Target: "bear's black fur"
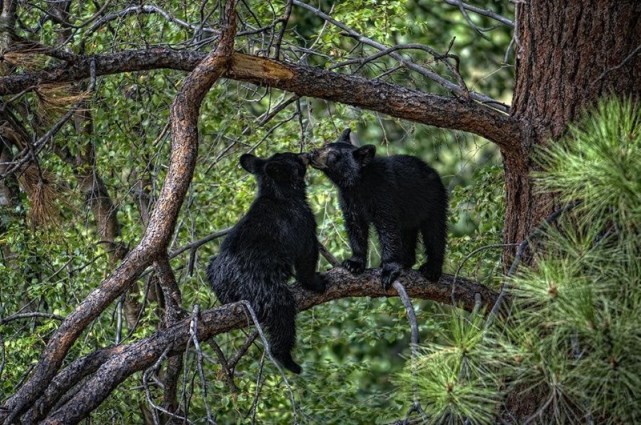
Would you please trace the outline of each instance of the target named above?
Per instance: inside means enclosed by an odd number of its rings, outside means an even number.
[[[339,198],[352,251],[352,257],[342,263],[352,273],[360,274],[364,270],[367,256],[369,225],[374,223],[382,248],[382,284],[387,290],[399,275],[401,268],[411,268],[416,260],[416,248],[419,230],[423,238],[428,261],[419,269],[428,280],[435,281],[441,276],[446,242],[447,193],[437,172],[418,158],[406,155],[375,157],[375,146],[369,145],[358,147],[350,142],[350,129],[346,129],[336,142],[327,144],[309,154],[312,167],[322,170],[339,189]]]
[[[245,300],[249,302],[268,334],[271,351],[274,358],[293,373],[301,373],[301,367],[292,359],[291,352],[295,344],[295,301],[286,283],[295,270],[295,278],[307,289],[317,292],[325,291],[325,282],[316,269],[319,254],[315,219],[306,199],[306,189],[304,179],[308,157],[291,153],[278,153],[267,159],[262,159],[245,153],[240,159],[241,166],[255,176],[258,182],[258,193],[248,212],[233,228],[222,243],[219,255],[211,259],[207,272],[208,279],[220,302],[225,304]]]

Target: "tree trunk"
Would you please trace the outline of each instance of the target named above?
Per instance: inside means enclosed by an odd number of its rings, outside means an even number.
[[[639,98],[641,93],[641,3],[637,0],[606,1],[596,0],[577,0],[570,2],[553,2],[546,0],[532,0],[517,4],[515,36],[516,56],[516,79],[511,115],[522,123],[524,137],[507,150],[503,145],[501,150],[504,161],[506,188],[506,212],[504,241],[511,244],[522,242],[556,207],[553,197],[547,194],[537,194],[529,173],[537,168],[533,161],[535,148],[563,135],[569,122],[579,118],[585,109],[595,104],[598,99],[609,94]],[[505,265],[509,267],[515,247],[506,248]]]

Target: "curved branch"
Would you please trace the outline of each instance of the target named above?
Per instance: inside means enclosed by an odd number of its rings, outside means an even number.
[[[202,60],[187,79],[171,107],[172,141],[169,169],[158,200],[152,212],[148,226],[139,245],[128,254],[118,268],[95,290],[87,296],[65,320],[51,338],[31,376],[15,395],[8,400],[3,407],[11,412],[6,419],[6,423],[12,423],[30,407],[43,392],[60,367],[70,348],[89,323],[99,316],[120,294],[130,286],[146,267],[162,253],[166,253],[170,237],[174,230],[178,214],[191,180],[195,166],[198,148],[197,139],[197,121],[199,108],[203,98],[211,86],[222,74],[229,65],[235,32],[234,0],[229,0],[225,10],[228,14],[227,25],[224,29],[219,46]],[[92,66],[96,62],[90,59]]]
[[[190,338],[190,318],[186,318],[173,326],[159,331],[149,337],[127,345],[119,346],[94,374],[91,378],[84,383],[82,390],[44,420],[46,424],[61,423],[70,424],[78,422],[100,405],[119,384],[134,373],[152,366],[165,352],[169,355],[183,353]],[[395,289],[384,291],[380,284],[380,269],[369,270],[358,276],[354,276],[341,268],[335,268],[325,274],[328,286],[324,294],[316,294],[305,290],[298,284],[291,286],[299,312],[333,300],[351,297],[394,297],[398,295]],[[427,282],[418,271],[405,271],[399,280],[412,298],[427,299],[449,304],[453,295],[459,306],[470,311],[474,309],[476,296],[480,296],[483,305],[491,307],[496,300],[497,294],[488,288],[468,280],[446,275],[437,283]],[[199,340],[203,341],[215,335],[248,326],[251,322],[241,304],[236,303],[223,306],[203,312],[199,320],[197,336]]]
[[[276,88],[305,96],[334,101],[429,125],[475,133],[509,149],[521,136],[519,121],[476,102],[434,95],[377,80],[373,80],[331,72],[321,69],[233,52],[231,69],[223,73],[223,77]],[[44,71],[0,78],[0,95],[14,94],[35,89],[39,84],[77,81],[88,78],[90,61],[94,60],[96,65],[96,75],[103,75],[159,69],[193,70],[205,56],[200,52],[178,51],[162,48],[126,51],[113,54],[84,57],[71,65],[60,66]]]

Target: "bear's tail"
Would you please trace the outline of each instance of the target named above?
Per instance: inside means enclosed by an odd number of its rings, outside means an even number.
[[[302,369],[300,365],[296,363],[292,357],[291,352],[295,345],[296,337],[295,320],[296,312],[294,299],[288,288],[284,286],[278,285],[273,288],[271,301],[263,306],[263,321],[268,337],[271,353],[276,360],[293,373],[300,374]]]

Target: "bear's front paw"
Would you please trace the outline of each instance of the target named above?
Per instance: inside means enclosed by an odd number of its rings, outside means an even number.
[[[303,285],[304,288],[313,292],[318,293],[324,293],[326,290],[326,282],[324,276],[316,272],[312,281]]]
[[[433,282],[437,282],[441,276],[442,272],[440,267],[435,267],[426,263],[419,267],[419,271],[428,281]]]
[[[352,258],[346,260],[342,262],[342,267],[346,269],[351,273],[355,275],[357,275],[363,273],[365,269],[365,263],[364,261],[359,259]]]
[[[386,263],[382,265],[381,280],[382,285],[384,290],[388,290],[392,285],[395,280],[399,277],[402,269],[401,265],[397,263]]]

